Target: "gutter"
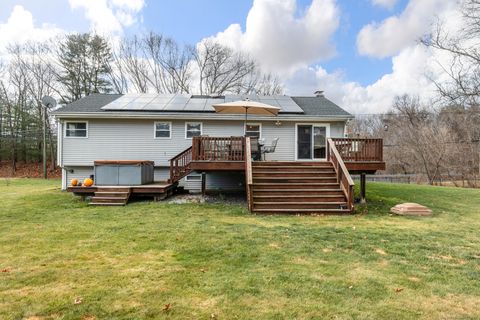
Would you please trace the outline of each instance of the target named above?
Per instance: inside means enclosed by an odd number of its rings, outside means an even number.
[[[211,113],[207,114],[191,113],[179,114],[168,113],[154,114],[148,113],[112,112],[105,113],[101,112],[97,112],[87,113],[54,113],[54,116],[58,119],[77,119],[81,118],[98,119],[175,119],[198,120],[231,120],[244,121],[244,115],[231,115]],[[296,114],[281,114],[276,117],[257,116],[253,115],[249,116],[249,120],[254,121],[275,121],[279,120],[284,121],[346,121],[354,118],[354,115],[337,115],[315,116]]]

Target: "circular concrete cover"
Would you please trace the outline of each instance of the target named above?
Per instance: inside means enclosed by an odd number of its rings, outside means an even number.
[[[392,208],[391,207],[391,212],[395,214],[401,215],[416,216],[428,216],[432,214],[432,211],[428,208],[419,204],[415,203],[403,203],[397,205]]]

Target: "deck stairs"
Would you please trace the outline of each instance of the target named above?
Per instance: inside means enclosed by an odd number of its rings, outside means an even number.
[[[91,199],[90,205],[103,206],[124,206],[127,204],[131,194],[131,188],[127,187],[98,187],[94,195]]]
[[[346,196],[340,186],[332,163],[327,161],[319,162],[264,162],[258,161],[252,163],[252,173],[253,179],[252,192],[253,204],[252,211],[257,213],[320,214],[347,214],[351,212],[348,208]]]

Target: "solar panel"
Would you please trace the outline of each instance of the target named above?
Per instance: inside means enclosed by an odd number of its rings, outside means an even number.
[[[281,113],[303,113],[303,111],[294,101],[291,97],[280,95],[269,96],[259,95],[241,95],[237,94],[229,95],[225,95],[225,97],[211,98],[207,96],[193,96],[189,94],[154,94],[150,93],[144,94],[126,94],[103,107],[104,110],[120,110],[125,111],[129,110],[160,111],[194,111],[198,112],[207,111],[214,111],[213,104],[217,104],[227,102],[239,101],[247,99],[263,103],[281,108]]]

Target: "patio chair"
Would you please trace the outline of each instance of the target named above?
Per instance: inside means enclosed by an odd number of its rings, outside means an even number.
[[[266,153],[271,153],[275,152],[279,140],[278,136],[277,138],[273,139],[271,145],[269,146],[262,146],[261,150],[261,154],[263,154],[264,161],[265,159],[266,161],[265,156],[266,158]]]

